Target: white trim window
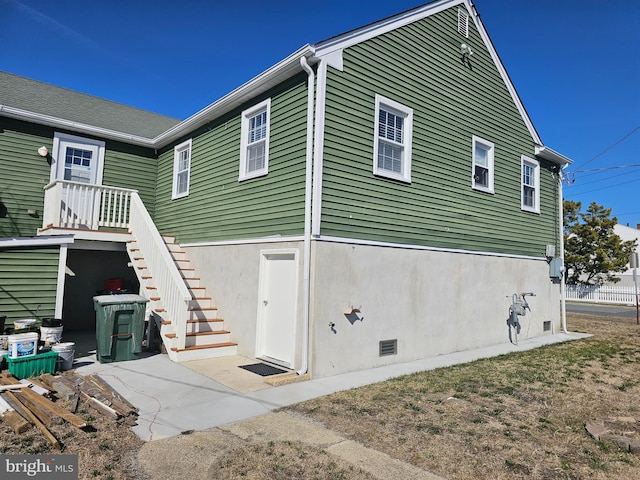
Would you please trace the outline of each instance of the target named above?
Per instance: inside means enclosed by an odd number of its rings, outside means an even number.
[[[479,137],[472,136],[472,188],[483,192],[494,193],[494,144]]]
[[[174,147],[173,185],[172,192],[172,199],[182,198],[189,195],[191,157],[192,145],[192,140],[190,139]]]
[[[411,158],[413,110],[392,100],[376,95],[375,100],[375,129],[373,174],[411,183]]]
[[[242,112],[241,137],[240,166],[239,179],[240,181],[268,174],[270,123],[270,110],[271,100],[267,99],[259,104]]]
[[[540,165],[538,161],[527,157],[523,155],[521,158],[521,206],[522,210],[538,213],[540,212]]]

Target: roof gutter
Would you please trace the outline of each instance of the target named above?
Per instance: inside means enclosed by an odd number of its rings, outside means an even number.
[[[0,114],[4,116],[39,124],[59,128],[65,128],[78,132],[92,134],[100,137],[118,141],[122,141],[145,147],[154,147],[154,140],[94,126],[34,112],[29,111],[18,108],[5,105],[0,105]]]
[[[573,160],[553,150],[548,147],[541,145],[535,145],[535,155],[541,158],[552,162],[561,166],[572,164]]]
[[[303,57],[310,60],[315,53],[315,48],[307,44],[275,65],[203,109],[153,139],[153,145],[158,148],[166,145],[179,138],[183,135],[230,111],[280,83],[285,79],[303,71],[300,59]]]

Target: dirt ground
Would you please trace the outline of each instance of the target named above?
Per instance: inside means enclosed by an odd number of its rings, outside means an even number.
[[[569,315],[569,330],[595,334],[592,338],[413,375],[316,399],[293,406],[284,410],[309,418],[351,440],[448,479],[593,479],[626,480],[640,477],[640,456],[620,450],[614,443],[593,440],[585,431],[585,422],[613,416],[640,418],[638,363],[640,359],[640,328],[634,320]],[[321,448],[312,451],[296,443],[264,440],[239,443],[217,461],[214,478],[291,479],[304,478],[365,480],[373,477],[329,456]],[[127,427],[104,417],[82,402],[77,413],[88,421],[90,428],[83,431],[66,424],[54,426],[52,430],[63,446],[62,453],[79,454],[80,479],[148,479],[135,458],[144,443]],[[31,454],[56,453],[36,428],[16,436],[4,423],[0,422],[0,454]],[[637,425],[625,434],[636,435]]]

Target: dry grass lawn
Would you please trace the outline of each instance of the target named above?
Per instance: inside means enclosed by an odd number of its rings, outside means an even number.
[[[585,431],[585,422],[611,416],[631,416],[640,419],[640,327],[631,320],[578,316],[569,316],[569,330],[594,333],[592,338],[394,379],[390,381],[344,392],[296,405],[293,409],[311,417],[351,439],[449,479],[588,479],[627,480],[640,477],[640,456],[621,451],[611,443],[594,441]]]

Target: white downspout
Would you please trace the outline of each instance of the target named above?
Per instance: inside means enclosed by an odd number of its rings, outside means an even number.
[[[560,254],[562,261],[561,284],[560,283],[561,293],[561,329],[563,333],[568,333],[566,317],[566,300],[565,277],[564,254],[564,243],[563,220],[564,218],[563,213],[562,172],[560,171],[558,176],[559,188],[559,232]]]
[[[313,177],[312,162],[313,158],[314,118],[314,100],[315,78],[313,70],[308,64],[306,57],[303,55],[300,59],[300,65],[304,69],[308,76],[307,86],[308,90],[307,119],[306,133],[307,131],[306,148],[305,191],[305,207],[303,253],[303,312],[302,345],[302,365],[296,374],[301,375],[307,373],[308,368],[310,317],[310,294],[311,244],[312,198],[312,183]]]

